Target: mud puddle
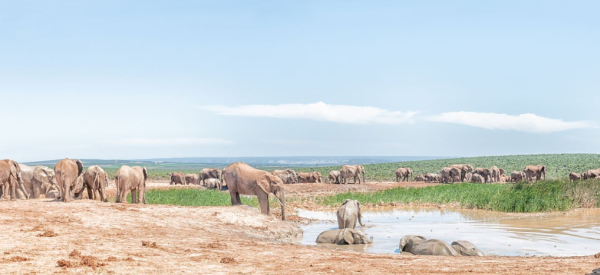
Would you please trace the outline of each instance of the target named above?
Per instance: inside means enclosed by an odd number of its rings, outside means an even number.
[[[432,208],[399,208],[380,211],[363,213],[365,227],[356,227],[374,238],[374,243],[369,245],[335,246],[327,245],[330,247],[375,253],[398,253],[399,239],[406,235],[422,235],[430,239],[440,239],[450,243],[455,240],[469,240],[487,254],[513,256],[531,256],[535,255],[568,256],[590,255],[596,253],[600,244],[600,209],[580,210],[563,213],[518,214],[493,212],[478,210],[451,210]],[[299,217],[318,219],[324,221],[302,226],[304,233],[301,244],[316,245],[315,240],[320,233],[326,230],[337,229],[337,220],[335,212],[320,212],[299,210]]]

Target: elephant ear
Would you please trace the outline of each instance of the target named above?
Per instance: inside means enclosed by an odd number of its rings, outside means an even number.
[[[268,179],[262,179],[257,181],[257,185],[267,194],[271,193],[270,192],[270,183]]]
[[[49,176],[48,175],[46,170],[41,167],[36,167],[33,173],[34,178],[38,181],[40,182],[44,182],[44,179],[48,179]]]
[[[83,165],[81,161],[79,160],[76,161],[76,162],[78,169],[78,176],[80,176],[82,174],[83,170]]]
[[[344,229],[342,233],[343,235],[343,240],[348,244],[354,244],[354,237],[351,230],[345,229]]]

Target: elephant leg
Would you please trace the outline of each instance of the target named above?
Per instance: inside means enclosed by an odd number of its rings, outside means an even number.
[[[138,192],[138,198],[139,202],[137,203],[141,203],[146,204],[145,193],[145,186],[143,185],[139,187]]]
[[[107,201],[106,200],[104,192],[104,187],[102,186],[101,185],[99,189],[98,189],[100,200],[103,202]]]
[[[10,187],[10,200],[17,200],[16,193],[16,183],[12,182],[14,180],[11,180]]]
[[[268,215],[270,215],[270,210],[269,205],[268,194],[261,190],[257,193],[257,197],[260,205],[261,211],[261,213]]]
[[[93,200],[95,200],[95,196],[93,188],[92,188],[89,186],[87,186],[88,199]]]
[[[139,199],[139,187],[134,188],[131,192],[132,192],[131,198],[132,196],[132,203],[138,203]]]

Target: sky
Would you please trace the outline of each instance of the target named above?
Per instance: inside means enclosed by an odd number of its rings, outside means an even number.
[[[293,156],[475,156],[550,153],[600,153],[600,24],[599,1],[184,1],[0,1],[0,114],[3,123],[0,132],[0,158],[28,161],[69,158],[125,159],[177,157]]]

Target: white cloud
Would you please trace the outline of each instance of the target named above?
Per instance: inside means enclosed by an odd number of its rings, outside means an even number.
[[[367,124],[371,123],[388,124],[413,123],[415,121],[411,118],[418,112],[409,112],[391,111],[374,107],[368,107],[344,105],[333,105],[320,102],[309,104],[291,104],[269,105],[246,105],[234,107],[228,106],[204,106],[200,108],[222,115],[231,116],[262,117],[296,119],[307,119],[349,124]]]
[[[179,146],[202,145],[223,145],[230,144],[232,141],[222,139],[208,138],[168,138],[162,139],[158,138],[154,139],[148,138],[129,138],[116,141],[112,143],[116,145],[148,147],[149,146]]]
[[[426,118],[432,121],[452,123],[468,125],[474,127],[489,129],[509,130],[540,133],[547,133],[575,129],[592,128],[596,127],[592,123],[585,121],[579,121],[567,122],[560,119],[555,119],[538,116],[534,114],[528,114],[512,115],[492,113],[466,112],[449,112]]]

